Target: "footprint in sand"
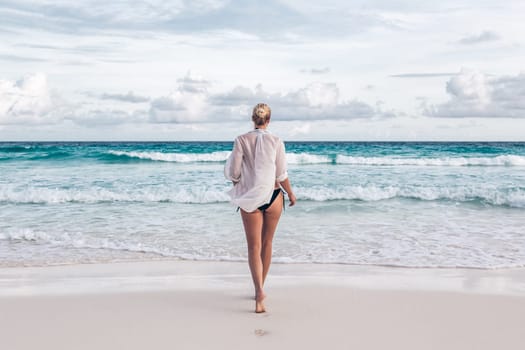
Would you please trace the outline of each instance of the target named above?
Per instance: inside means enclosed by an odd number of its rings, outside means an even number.
[[[255,335],[258,336],[263,336],[267,334],[268,334],[268,332],[262,329],[255,329],[254,332]]]

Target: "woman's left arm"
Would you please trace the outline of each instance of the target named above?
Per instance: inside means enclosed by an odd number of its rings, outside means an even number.
[[[225,166],[224,170],[224,174],[227,179],[230,180],[235,184],[240,181],[241,173],[242,160],[243,156],[242,148],[239,141],[237,137],[234,142],[233,150],[228,159]]]

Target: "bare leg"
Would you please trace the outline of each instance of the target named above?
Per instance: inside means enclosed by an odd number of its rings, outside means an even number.
[[[259,313],[261,312],[265,312],[265,308],[263,302],[264,297],[263,286],[263,266],[261,256],[263,217],[263,213],[258,210],[250,213],[243,210],[241,210],[241,215],[246,235],[248,250],[248,255],[249,265],[255,289],[256,299],[256,308],[255,312]]]
[[[270,267],[272,256],[272,245],[274,234],[276,230],[279,220],[281,216],[283,205],[283,193],[281,192],[269,208],[264,212],[263,216],[262,239],[262,245],[261,256],[263,267],[263,276],[262,280],[263,286]]]

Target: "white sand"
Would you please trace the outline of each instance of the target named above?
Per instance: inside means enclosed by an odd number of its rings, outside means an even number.
[[[153,262],[78,265],[36,268],[0,268],[0,350],[34,349],[199,349],[360,349],[525,349],[525,269],[496,270],[414,269],[335,265],[273,265],[266,285],[268,313],[255,315],[251,281],[246,263],[163,261]]]

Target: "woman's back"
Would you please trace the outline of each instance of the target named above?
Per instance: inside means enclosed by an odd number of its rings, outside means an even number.
[[[247,211],[253,211],[258,207],[268,202],[272,195],[273,190],[278,182],[283,181],[287,177],[284,145],[282,141],[278,136],[274,135],[263,129],[256,129],[239,136],[235,139],[233,151],[225,167],[225,176],[236,184],[229,193],[232,198],[232,202]]]

